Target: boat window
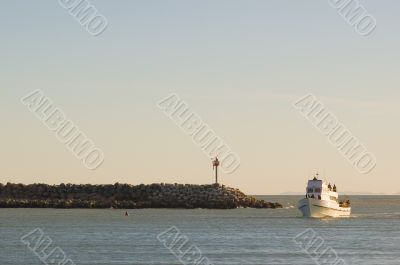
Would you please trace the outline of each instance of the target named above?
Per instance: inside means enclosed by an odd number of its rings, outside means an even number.
[[[317,188],[316,187],[315,192],[320,193],[321,192],[321,188]]]
[[[330,200],[335,201],[337,201],[337,198],[332,196],[330,196]]]
[[[313,189],[312,188],[308,188],[307,191],[308,193],[312,193],[313,191]]]

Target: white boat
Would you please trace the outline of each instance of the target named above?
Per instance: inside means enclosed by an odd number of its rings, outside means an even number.
[[[329,184],[323,181],[318,179],[318,173],[313,179],[308,181],[305,198],[304,198],[298,202],[298,208],[302,213],[304,217],[322,218],[325,217],[349,217],[351,213],[351,209],[349,200],[341,202],[338,201],[338,196],[337,189],[335,185],[332,187],[330,183]]]

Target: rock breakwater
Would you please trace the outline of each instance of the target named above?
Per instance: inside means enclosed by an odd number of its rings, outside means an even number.
[[[88,184],[84,185],[64,184],[57,185],[35,184],[28,185],[7,183],[6,185],[0,184],[0,208],[116,208],[132,209],[139,208],[183,208],[190,209],[197,208],[220,209],[230,209],[242,207],[257,208],[282,208],[282,204],[268,202],[246,195],[238,189],[231,188],[221,185],[164,184],[137,185],[121,184],[117,183],[113,185],[92,185]]]

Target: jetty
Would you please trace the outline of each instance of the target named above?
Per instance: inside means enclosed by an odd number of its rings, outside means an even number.
[[[143,184],[135,185],[115,183],[114,185],[99,185],[85,184],[81,185],[71,184],[50,185],[42,184],[32,184],[28,185],[7,183],[6,185],[0,184],[0,208],[104,208],[127,209],[156,208],[177,208],[192,209],[196,208],[217,209],[252,208],[282,208],[282,204],[259,200],[251,196],[246,195],[238,189],[232,188],[218,184],[203,185],[185,184],[165,184],[165,183],[145,185]]]

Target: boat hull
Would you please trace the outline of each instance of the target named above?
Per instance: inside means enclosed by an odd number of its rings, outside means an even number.
[[[349,217],[351,213],[351,207],[341,207],[336,203],[328,201],[324,201],[311,198],[304,198],[298,202],[298,207],[304,217],[318,218],[331,217]]]

